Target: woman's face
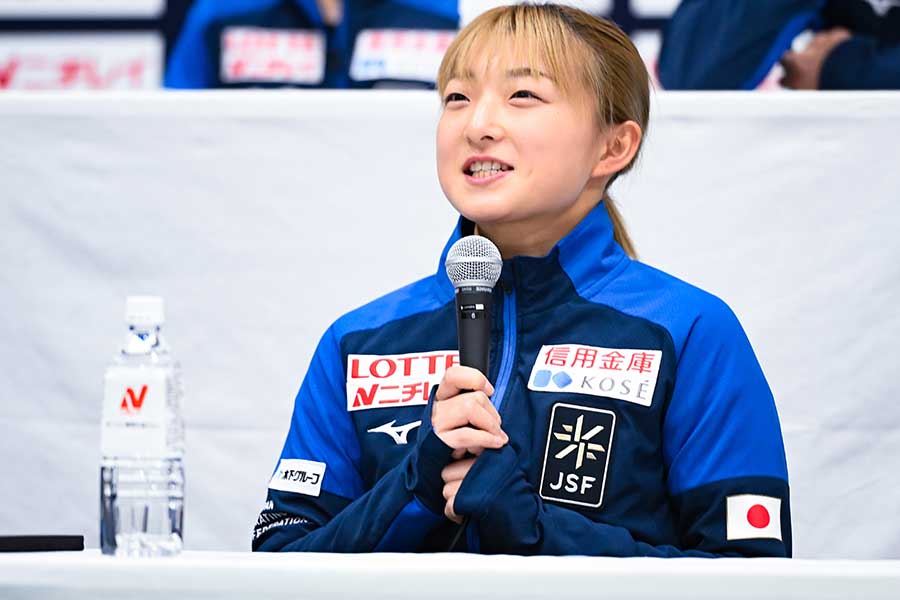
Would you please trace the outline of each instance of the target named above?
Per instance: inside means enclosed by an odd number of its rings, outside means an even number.
[[[464,216],[482,226],[533,222],[536,226],[546,219],[556,220],[582,207],[581,197],[596,165],[602,136],[595,124],[586,91],[565,95],[551,79],[526,67],[507,53],[499,53],[481,65],[474,65],[470,78],[449,80],[444,93],[444,108],[437,128],[437,164],[440,184],[451,204]]]

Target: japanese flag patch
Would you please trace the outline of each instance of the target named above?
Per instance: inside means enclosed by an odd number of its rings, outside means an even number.
[[[727,497],[726,502],[727,540],[762,539],[776,539],[782,542],[781,519],[781,499],[767,496],[746,494]]]

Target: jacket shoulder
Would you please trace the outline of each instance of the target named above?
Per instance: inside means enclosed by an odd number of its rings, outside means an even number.
[[[438,285],[435,275],[430,275],[384,295],[348,312],[336,320],[332,326],[333,333],[338,341],[347,335],[355,332],[380,328],[392,322],[418,314],[434,311],[446,304],[451,299],[445,297]]]

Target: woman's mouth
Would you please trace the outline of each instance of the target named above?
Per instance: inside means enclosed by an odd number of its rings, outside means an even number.
[[[474,161],[469,161],[463,171],[468,182],[479,185],[493,182],[502,178],[515,168],[504,163],[493,160],[476,160]]]

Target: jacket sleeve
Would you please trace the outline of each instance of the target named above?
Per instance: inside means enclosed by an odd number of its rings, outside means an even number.
[[[424,418],[414,446],[404,460],[381,477],[370,490],[366,490],[359,470],[360,452],[354,428],[347,411],[343,369],[339,345],[332,327],[321,340],[296,399],[290,429],[277,467],[270,481],[266,504],[254,528],[252,547],[254,551],[360,552],[415,550],[430,530],[443,519],[443,504],[441,470],[449,461],[452,450],[436,436],[430,426],[430,418]],[[424,409],[430,415],[431,402]]]
[[[501,449],[486,451],[476,462],[462,484],[453,507],[458,514],[469,514],[477,526],[477,539],[481,551],[489,553],[668,557],[761,556],[790,557],[791,549],[789,495],[781,431],[772,396],[747,339],[735,316],[718,300],[714,310],[695,320],[678,359],[675,384],[663,425],[663,457],[668,468],[668,487],[680,540],[679,545],[652,545],[636,538],[625,528],[602,523],[602,508],[597,521],[577,510],[544,502],[528,480],[514,440]]]
[[[757,0],[683,0],[666,27],[659,59],[659,79],[664,87],[671,90],[754,89],[758,86],[800,33],[818,23],[823,0],[771,0],[764,2]]]
[[[169,58],[164,77],[164,86],[173,89],[203,89],[213,87],[215,82],[212,76],[214,65],[205,41],[205,32],[213,17],[217,0],[198,0],[191,8]]]
[[[834,48],[825,61],[820,78],[820,89],[886,90],[891,89],[900,89],[900,44],[887,45],[870,36],[856,35]]]

